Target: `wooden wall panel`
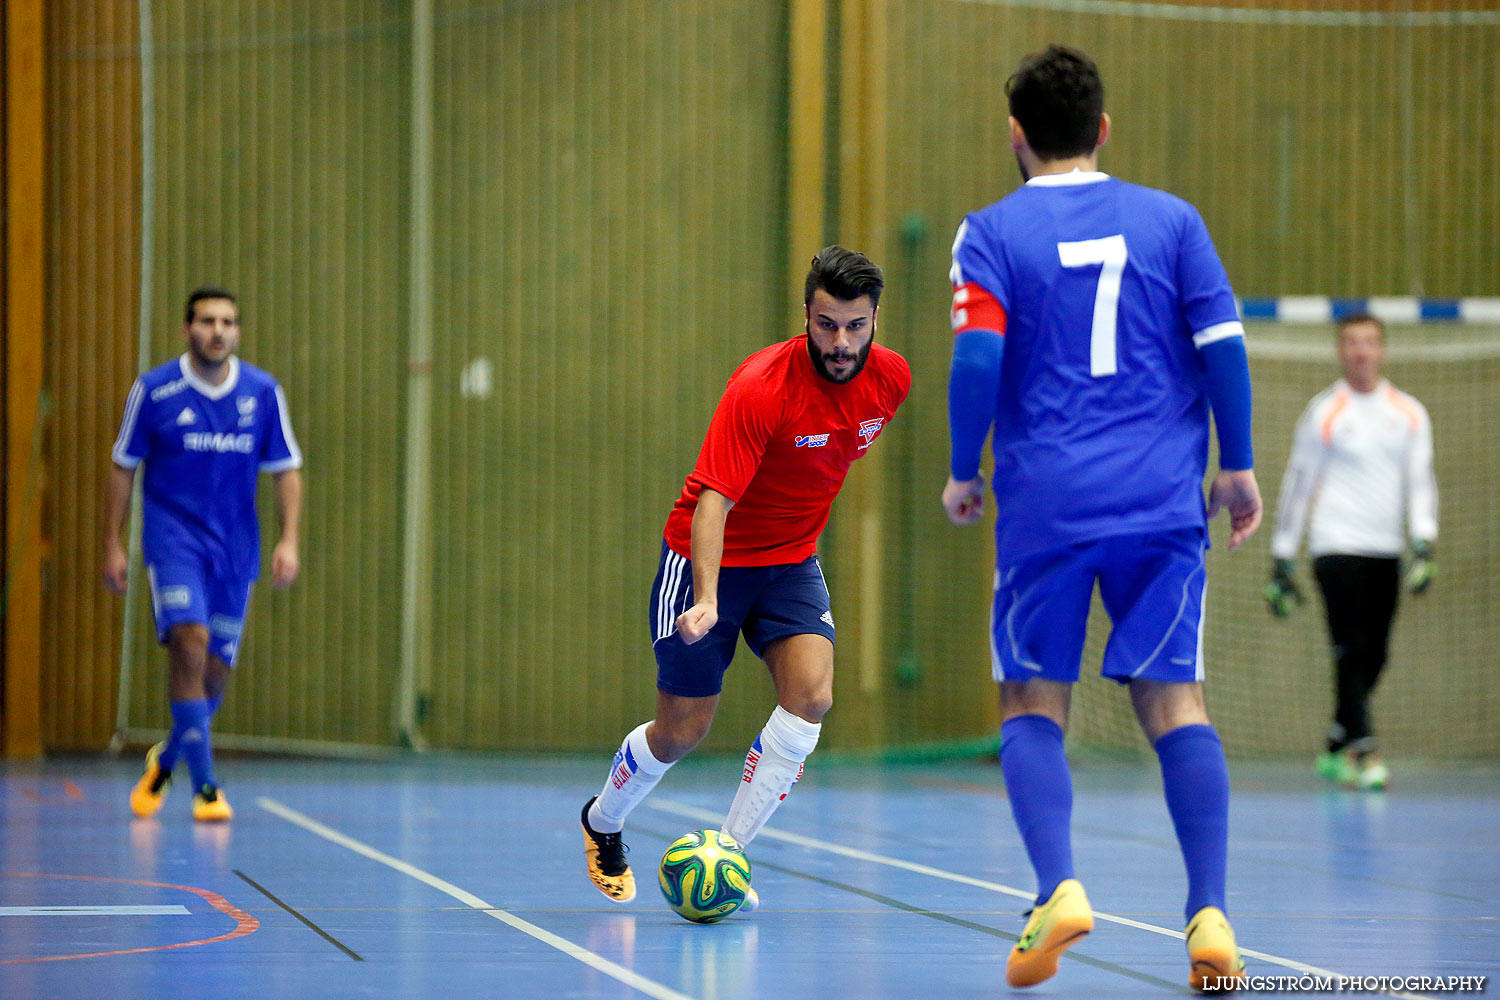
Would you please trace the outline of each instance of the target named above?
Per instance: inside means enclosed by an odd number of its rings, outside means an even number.
[[[748,0],[436,0],[433,484],[433,667],[424,687],[427,735],[436,747],[601,750],[651,712],[654,669],[643,617],[663,520],[694,458],[725,377],[747,353],[797,330],[786,265],[818,249],[789,245],[789,4]],[[142,179],[155,190],[147,312],[153,364],[179,351],[180,301],[194,284],[216,280],[241,293],[246,357],[282,378],[308,464],[303,579],[286,594],[257,588],[241,670],[216,728],[239,736],[389,744],[399,655],[407,333],[411,7],[406,1],[151,3],[155,154],[143,165],[136,2],[72,0],[48,6],[49,171],[46,383],[57,407],[46,434],[43,725],[49,747],[99,747],[112,732],[121,604],[96,584],[101,481],[138,351]],[[1500,93],[1500,29],[1494,25],[1286,23],[1299,10],[1390,14],[1387,0],[1278,3],[1279,23],[1084,13],[977,0],[887,0],[828,6],[828,238],[869,241],[887,274],[881,337],[911,358],[917,384],[883,448],[878,487],[837,503],[827,545],[837,615],[876,587],[878,695],[829,727],[828,747],[864,746],[878,717],[883,741],[899,746],[985,735],[995,724],[985,636],[990,560],[984,529],[956,532],[936,504],[946,456],[947,248],[962,213],[1006,194],[1017,182],[1005,135],[1003,84],[1021,54],[1058,38],[1088,48],[1104,67],[1116,132],[1102,159],[1106,171],[1177,192],[1200,206],[1240,293],[1497,295],[1500,130],[1488,111]],[[1255,704],[1266,678],[1247,669],[1262,620],[1252,594],[1265,552],[1217,566],[1229,619],[1220,635],[1231,704]],[[763,669],[742,649],[710,747],[738,750],[772,704]],[[1414,387],[1449,426],[1481,422],[1489,368],[1416,369]],[[132,611],[130,725],[161,726],[163,665],[143,599]],[[1280,423],[1296,415],[1292,398],[1330,371],[1257,365],[1257,377],[1296,392],[1265,395],[1264,488],[1272,495]],[[1425,606],[1400,642],[1467,635],[1443,655],[1465,667],[1484,624],[1464,616],[1482,604]],[[1085,684],[1080,724],[1104,743],[1132,746],[1127,713]],[[839,572],[871,509],[882,523],[878,582]],[[1495,456],[1462,443],[1479,467],[1456,491],[1477,525],[1494,524],[1483,483]],[[1275,737],[1227,726],[1237,749],[1264,749],[1300,738],[1307,718],[1295,714]],[[1465,594],[1493,592],[1495,561],[1463,561]],[[883,137],[883,162],[848,176],[861,137]],[[859,677],[841,645],[838,699]],[[876,93],[884,112],[860,123],[859,94]],[[883,63],[880,78],[841,82],[839,74]],[[1487,704],[1465,679],[1463,712]]]
[[[784,22],[761,3],[676,4],[623,0],[602,3],[494,4],[455,1],[438,4],[437,158],[438,296],[452,316],[437,345],[433,443],[436,516],[436,650],[430,736],[440,746],[605,749],[654,710],[654,667],[646,625],[647,600],[666,514],[693,462],[724,380],[746,354],[789,334],[784,298]],[[715,746],[742,747],[775,703],[759,663],[746,653],[731,673]],[[495,385],[488,396],[462,393],[462,376],[476,364],[490,364]]]
[[[1500,90],[1500,25],[1490,20],[1469,24],[1216,22],[1173,16],[1098,15],[979,0],[909,0],[898,6],[896,34],[908,40],[891,89],[907,102],[896,114],[929,136],[934,126],[947,132],[936,144],[892,153],[900,160],[963,152],[967,167],[922,194],[925,204],[948,203],[939,219],[945,229],[962,206],[982,205],[1008,192],[1016,175],[1005,134],[1005,81],[1022,55],[1055,40],[1080,45],[1100,62],[1116,127],[1101,160],[1103,167],[1135,181],[1172,190],[1200,206],[1241,294],[1374,294],[1477,295],[1494,286],[1500,235],[1477,222],[1500,211],[1500,186],[1482,165],[1483,153],[1500,143],[1500,127],[1480,111]],[[1362,13],[1397,17],[1393,4],[1361,4]],[[1455,8],[1452,4],[1427,3],[1405,16]]]
[[[257,584],[232,692],[214,725],[220,733],[340,743],[390,743],[399,610],[401,445],[403,429],[404,237],[407,22],[399,5],[263,3],[154,5],[155,132],[155,255],[151,273],[151,364],[181,352],[181,309],[188,291],[203,283],[223,284],[240,296],[243,358],[274,373],[286,389],[295,430],[306,458],[302,578],[287,592]],[[135,617],[129,726],[136,728],[164,725],[163,668],[143,594]],[[270,483],[263,479],[261,502],[267,546],[276,536]],[[118,333],[133,359],[134,335],[123,324]],[[105,407],[117,421],[123,389]]]
[[[5,424],[0,429],[0,464],[5,477],[0,489],[0,582],[0,755],[37,756],[41,750],[41,502],[43,475],[40,445],[44,415],[43,374],[45,182],[45,38],[43,5],[35,0],[7,3],[0,10],[4,35],[0,35],[3,100],[0,179],[6,208],[0,242],[4,273],[0,298],[0,409]]]
[[[282,380],[306,459],[303,575],[292,590],[275,593],[264,583],[257,587],[235,689],[215,727],[222,731],[337,742],[390,742],[400,570],[399,494],[404,413],[404,227],[408,25],[403,5],[222,3],[210,17],[197,4],[158,4],[158,163],[163,168],[153,311],[161,318],[158,357],[177,351],[180,299],[195,284],[218,281],[239,292],[244,310],[242,355]],[[262,511],[271,511],[269,486],[262,486]],[[264,531],[275,538],[273,519],[265,516]]]
[[[907,408],[917,442],[900,506],[909,518],[892,548],[912,554],[910,569],[892,581],[913,619],[891,653],[893,742],[919,743],[982,733],[998,725],[986,643],[992,551],[987,529],[954,530],[936,504],[947,453],[945,381],[952,346],[946,323],[950,240],[964,213],[1002,197],[1020,183],[1006,133],[1005,82],[1022,55],[1057,40],[1079,45],[1100,62],[1115,129],[1101,156],[1102,170],[1186,196],[1203,212],[1238,292],[1247,295],[1500,295],[1496,233],[1479,221],[1496,217],[1500,183],[1471,152],[1496,148],[1500,129],[1484,108],[1500,95],[1500,24],[1425,26],[1220,23],[1043,10],[1040,4],[906,1],[892,4],[893,51],[889,232],[902,235],[902,251],[888,273],[892,291],[887,326],[909,322],[916,385]],[[1317,607],[1291,633],[1270,628],[1257,595],[1268,565],[1269,523],[1244,553],[1225,554],[1219,525],[1210,567],[1210,700],[1234,750],[1315,749],[1325,722],[1328,678]],[[1493,630],[1479,595],[1497,587],[1496,573],[1465,560],[1465,584],[1438,601],[1407,609],[1392,659],[1423,670],[1441,662],[1453,694],[1427,719],[1471,714],[1482,669],[1469,644]],[[1495,523],[1477,485],[1500,474],[1493,449],[1470,468],[1452,456],[1471,452],[1475,432],[1463,410],[1494,393],[1488,365],[1392,366],[1446,425],[1451,447],[1439,456],[1446,524]],[[1310,395],[1337,376],[1331,355],[1324,362],[1256,363],[1258,443],[1262,488],[1273,507],[1292,422]],[[1117,747],[1141,746],[1127,703],[1106,682],[1083,683],[1073,714],[1079,740]],[[1493,753],[1500,748],[1487,732],[1467,731],[1438,747],[1420,737],[1411,718],[1388,717],[1390,744],[1408,752]],[[1105,621],[1091,626],[1083,672],[1097,672]],[[1416,155],[1403,147],[1402,114],[1416,122]],[[1482,342],[1492,331],[1433,332]],[[1417,67],[1403,85],[1403,50]],[[1390,13],[1391,4],[1365,4],[1359,10]]]
[[[100,748],[108,743],[113,730],[122,603],[102,587],[98,573],[104,475],[130,381],[135,377],[139,247],[139,71],[135,3],[99,2],[48,5],[48,131],[49,159],[46,384],[55,407],[46,434],[45,534],[49,555],[44,574],[43,731],[50,748]]]

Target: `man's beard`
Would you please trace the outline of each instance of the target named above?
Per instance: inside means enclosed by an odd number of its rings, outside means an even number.
[[[189,340],[189,351],[198,363],[205,368],[215,368],[226,363],[230,354],[232,354],[232,349],[225,353],[224,357],[217,359],[212,358],[206,353],[209,349],[208,345],[200,345],[196,340]],[[221,340],[221,349],[224,344]]]
[[[806,338],[807,349],[814,368],[818,374],[826,380],[838,384],[844,384],[850,381],[861,372],[865,365],[874,342],[873,334],[858,353],[847,352],[843,353],[824,354],[820,352],[809,332]],[[837,374],[828,368],[828,360],[854,358],[854,364],[847,373]]]

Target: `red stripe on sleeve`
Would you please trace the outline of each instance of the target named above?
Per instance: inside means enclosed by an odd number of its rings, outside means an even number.
[[[957,287],[954,292],[951,316],[952,325],[955,336],[972,329],[990,330],[1002,334],[1006,332],[1007,316],[1004,308],[994,296],[978,284],[971,282]]]

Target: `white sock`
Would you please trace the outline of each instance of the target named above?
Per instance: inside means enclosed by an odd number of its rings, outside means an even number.
[[[632,809],[642,801],[672,765],[660,761],[652,754],[646,738],[646,730],[649,723],[644,723],[628,734],[614,757],[610,774],[596,800],[589,810],[588,821],[591,828],[600,833],[615,833],[623,830],[624,820]]]
[[[747,755],[742,779],[722,830],[744,846],[750,843],[802,775],[804,762],[817,743],[822,725],[801,719],[778,705]]]

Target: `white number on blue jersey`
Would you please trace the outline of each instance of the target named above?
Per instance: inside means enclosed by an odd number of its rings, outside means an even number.
[[[963,244],[968,231],[968,221],[966,217],[960,224],[951,248],[952,262],[949,273],[950,281],[956,289],[965,283],[958,257],[960,249]]]
[[[1116,350],[1118,305],[1123,273],[1127,260],[1127,248],[1123,234],[1083,241],[1057,243],[1061,265],[1066,268],[1102,265],[1095,297],[1090,344],[1091,375],[1095,377],[1114,375],[1117,370],[1117,354]]]

